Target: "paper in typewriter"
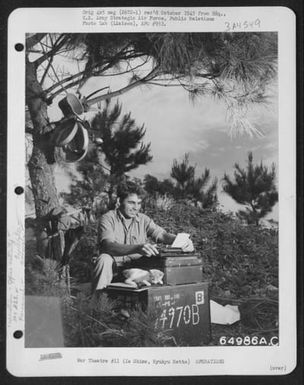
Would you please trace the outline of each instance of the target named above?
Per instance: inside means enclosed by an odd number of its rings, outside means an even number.
[[[295,16],[291,10],[282,7],[170,8],[17,8],[8,19],[8,111],[7,334],[7,369],[16,376],[83,376],[284,375],[291,372],[296,364],[296,348],[295,133]],[[98,219],[108,206],[112,186],[125,174],[145,187],[149,198],[142,208],[156,223],[172,233],[189,233],[202,262],[202,289],[200,283],[158,288],[158,296],[137,299],[146,303],[146,313],[126,307],[133,301],[123,293],[118,307],[105,299],[92,304],[91,283],[91,260],[96,254],[96,232]],[[220,313],[211,314],[211,324],[204,320],[211,300]],[[228,181],[239,190],[228,194]],[[194,332],[198,336],[194,343],[187,343]],[[208,343],[204,342],[204,330],[209,330]],[[146,316],[155,305],[157,314]],[[139,293],[151,293],[153,286]],[[225,325],[223,319],[233,320]],[[238,317],[228,316],[233,311]]]
[[[188,241],[190,235],[186,233],[178,233],[174,241],[170,247],[181,248],[187,243],[187,239]]]

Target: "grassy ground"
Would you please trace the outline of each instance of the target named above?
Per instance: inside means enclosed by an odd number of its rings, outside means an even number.
[[[147,214],[169,231],[174,233],[189,232],[201,257],[203,265],[203,280],[210,282],[210,297],[218,303],[238,305],[241,313],[241,321],[231,326],[217,325],[212,324],[212,338],[210,345],[246,344],[249,340],[254,343],[267,341],[278,335],[278,235],[276,230],[259,228],[255,226],[245,226],[231,216],[213,211],[208,212],[185,204],[176,204],[164,210],[151,205],[145,208]],[[88,293],[81,292],[71,298],[62,282],[58,282],[52,263],[46,263],[35,256],[36,254],[34,237],[27,237],[26,251],[26,294],[61,296],[63,304],[63,312],[66,328],[66,342],[68,346],[171,346],[175,344],[168,332],[154,332],[154,316],[137,311],[131,312],[131,317],[127,320],[120,315],[117,305],[108,300],[97,305],[92,302]],[[90,281],[90,260],[96,252],[96,226],[87,226],[85,235],[78,245],[70,264],[73,283],[78,285]]]

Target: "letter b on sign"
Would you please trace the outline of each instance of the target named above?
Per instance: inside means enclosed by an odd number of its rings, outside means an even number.
[[[195,301],[196,305],[204,304],[205,300],[204,302],[204,291],[196,291],[195,294]]]

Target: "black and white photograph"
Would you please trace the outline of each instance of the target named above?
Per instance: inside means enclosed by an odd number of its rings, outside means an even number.
[[[10,359],[19,348],[36,363],[34,375],[69,375],[67,365],[72,365],[78,375],[130,374],[135,375],[214,374],[287,374],[295,366],[295,291],[293,279],[295,272],[294,161],[295,132],[293,96],[295,62],[291,64],[282,81],[283,53],[293,53],[292,15],[287,11],[275,7],[248,13],[246,8],[112,8],[77,8],[64,28],[67,12],[52,10],[44,28],[42,19],[30,28],[26,12],[39,13],[39,8],[18,12],[11,22],[11,40],[23,35],[24,40],[12,47],[20,63],[18,79],[9,89],[11,99],[17,86],[23,92],[16,105],[10,104],[9,121],[14,129],[9,141],[12,176],[12,218],[8,225],[8,330],[14,335],[8,338],[8,355]],[[13,364],[11,372],[33,374],[29,369],[22,369]],[[241,364],[243,355],[253,356],[252,363]],[[285,27],[272,27],[279,20],[287,20]],[[281,299],[289,301],[283,309]],[[266,361],[261,363],[262,350]],[[271,12],[278,16],[271,20]]]

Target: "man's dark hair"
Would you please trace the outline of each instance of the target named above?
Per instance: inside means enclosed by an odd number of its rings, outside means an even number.
[[[131,181],[125,181],[127,182],[123,182],[117,186],[117,196],[120,200],[120,202],[121,202],[129,196],[129,195],[134,194],[138,195],[139,197],[144,198],[145,193],[144,189],[137,184]]]

